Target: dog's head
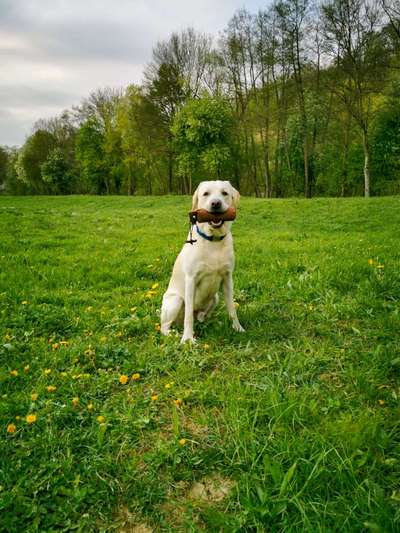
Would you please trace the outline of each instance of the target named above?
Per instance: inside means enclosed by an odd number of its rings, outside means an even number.
[[[199,209],[205,209],[212,213],[223,213],[230,207],[237,207],[239,203],[240,195],[238,191],[231,185],[229,181],[223,181],[218,180],[214,181],[205,181],[200,183],[193,196],[192,207],[192,211]],[[212,222],[208,223],[214,228],[220,228],[224,223],[223,221],[216,223]]]

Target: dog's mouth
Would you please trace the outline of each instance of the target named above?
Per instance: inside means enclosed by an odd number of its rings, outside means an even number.
[[[221,220],[218,222],[210,221],[209,223],[212,227],[216,229],[221,227],[224,223],[225,222]]]

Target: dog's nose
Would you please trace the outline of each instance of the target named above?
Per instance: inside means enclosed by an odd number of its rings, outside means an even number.
[[[221,201],[219,200],[214,200],[211,202],[211,206],[213,210],[219,210],[221,207]]]

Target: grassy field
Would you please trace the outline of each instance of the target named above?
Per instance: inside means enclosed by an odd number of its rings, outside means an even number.
[[[163,339],[158,332],[160,302],[175,258],[185,238],[189,198],[66,197],[4,198],[0,198],[0,531],[123,531],[127,532],[176,531],[394,532],[400,529],[400,198],[288,200],[243,200],[234,229],[236,253],[235,297],[245,334],[234,333],[221,306],[209,322],[196,328],[197,345],[181,347],[178,335]]]

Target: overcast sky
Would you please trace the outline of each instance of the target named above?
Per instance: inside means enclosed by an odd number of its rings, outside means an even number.
[[[106,86],[123,87],[129,83],[141,81],[143,68],[150,59],[152,48],[158,40],[167,39],[172,32],[191,26],[200,31],[216,35],[225,28],[229,20],[237,9],[245,7],[251,12],[256,12],[267,3],[263,0],[39,0],[0,0],[0,144],[20,145],[31,131],[32,125],[37,119],[53,116],[77,103],[95,89]]]

